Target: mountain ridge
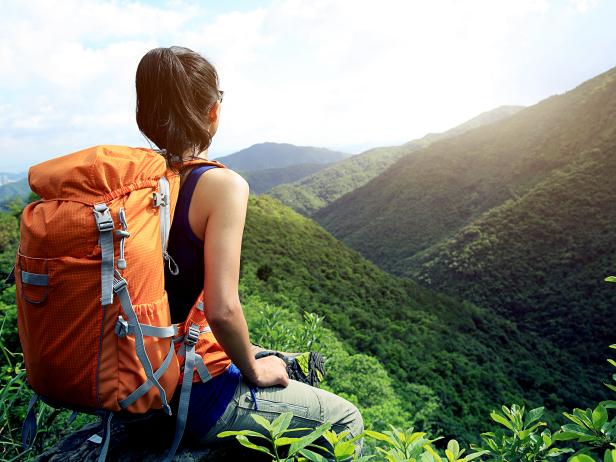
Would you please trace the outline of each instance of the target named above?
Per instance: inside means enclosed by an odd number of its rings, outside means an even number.
[[[551,97],[495,123],[446,139],[440,140],[414,154],[404,156],[380,175],[365,185],[341,197],[312,216],[332,233],[384,268],[397,274],[405,274],[400,262],[429,247],[472,221],[485,211],[523,193],[555,169],[563,166],[573,158],[579,150],[589,148],[604,139],[616,136],[616,128],[612,121],[616,112],[616,91],[605,90],[616,88],[615,68],[561,95]],[[368,245],[378,240],[383,246]]]
[[[329,163],[351,155],[340,151],[331,150],[327,148],[308,146],[299,146],[288,143],[266,142],[255,144],[234,153],[228,155],[216,157],[215,159],[240,173],[244,171],[256,171],[266,169],[288,167],[295,164],[316,163]]]
[[[423,137],[397,146],[377,147],[334,163],[319,172],[315,173],[293,183],[276,186],[267,193],[305,215],[309,216],[346,194],[364,185],[377,176],[402,157],[428,146],[434,142],[480,126],[492,123],[516,113],[522,106],[501,106],[485,112],[445,132],[428,134]]]

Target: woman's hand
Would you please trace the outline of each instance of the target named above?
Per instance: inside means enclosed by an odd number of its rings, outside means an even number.
[[[284,387],[288,386],[289,380],[286,364],[284,360],[274,355],[270,355],[256,360],[254,377],[247,377],[253,384],[259,387],[268,387],[278,385]]]

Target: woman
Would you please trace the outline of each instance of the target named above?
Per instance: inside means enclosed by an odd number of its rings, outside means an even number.
[[[182,169],[181,189],[170,234],[169,253],[180,269],[178,277],[167,271],[166,284],[172,312],[172,322],[182,322],[202,289],[207,297],[206,317],[222,353],[231,360],[231,364],[207,382],[193,384],[186,433],[187,437],[204,444],[215,442],[218,433],[228,430],[250,429],[263,431],[249,415],[258,413],[271,420],[282,412],[291,411],[294,415],[290,428],[315,427],[326,421],[331,422],[334,432],[349,430],[354,437],[363,431],[362,418],[357,408],[347,401],[329,392],[289,379],[285,361],[273,354],[256,360],[239,298],[238,287],[241,245],[249,192],[248,184],[238,173],[226,168],[195,167]],[[155,48],[142,57],[136,76],[137,104],[137,121],[141,132],[164,152],[170,166],[194,158],[207,159],[209,146],[218,128],[223,92],[219,90],[217,70],[203,57],[185,47]],[[360,440],[356,449],[362,450]]]

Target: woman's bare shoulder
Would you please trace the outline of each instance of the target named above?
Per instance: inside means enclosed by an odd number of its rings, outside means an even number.
[[[215,168],[210,170],[200,177],[195,190],[195,195],[203,199],[204,203],[228,202],[230,200],[240,200],[245,202],[249,193],[249,186],[247,181],[237,172],[229,168]]]

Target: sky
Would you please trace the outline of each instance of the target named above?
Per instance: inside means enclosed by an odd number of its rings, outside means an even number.
[[[372,147],[401,144],[431,132],[444,131],[487,110],[506,104],[531,105],[551,95],[562,93],[616,65],[616,0],[341,0],[198,1],[10,0],[3,2],[0,29],[0,171],[23,171],[40,161],[99,144],[149,146],[134,121],[134,76],[139,59],[150,49],[161,46],[181,45],[199,52],[216,66],[225,95],[219,128],[209,152],[211,159],[266,141],[321,146],[356,153]]]

